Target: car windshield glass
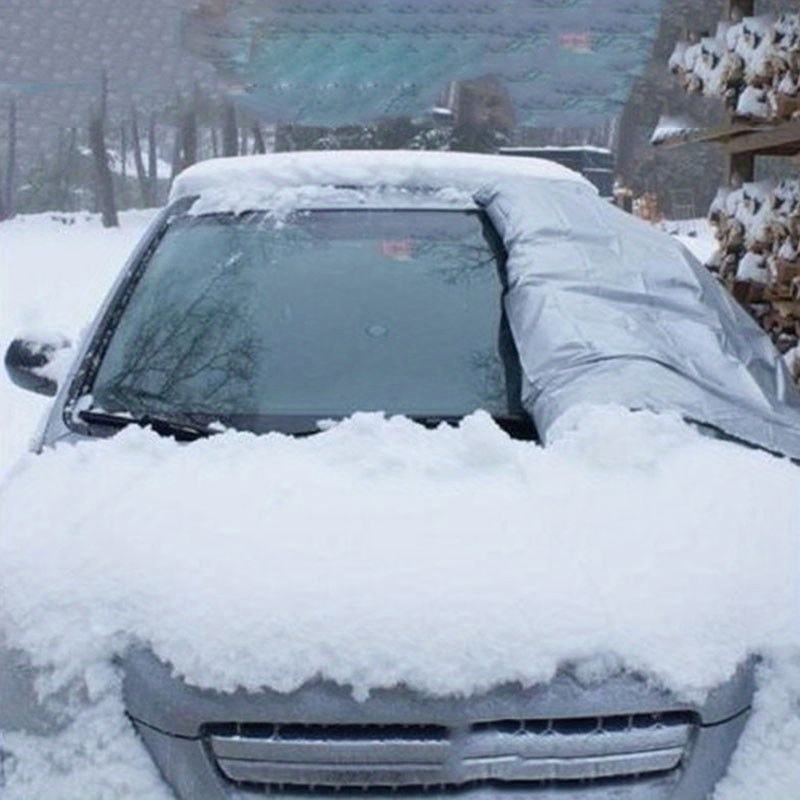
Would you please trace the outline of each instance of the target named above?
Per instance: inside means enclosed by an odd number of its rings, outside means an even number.
[[[187,216],[173,222],[154,251],[114,331],[91,389],[96,408],[140,414],[176,414],[227,420],[240,427],[286,429],[277,419],[308,420],[344,416],[357,411],[381,411],[428,418],[459,417],[481,407],[497,417],[520,417],[517,359],[502,312],[502,251],[482,214],[474,210],[307,210],[278,221],[266,214]]]

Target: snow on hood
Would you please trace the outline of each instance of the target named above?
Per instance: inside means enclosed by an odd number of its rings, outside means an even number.
[[[146,643],[192,684],[226,690],[267,686],[286,692],[320,675],[351,687],[357,697],[401,683],[435,694],[469,693],[514,679],[526,685],[549,679],[562,663],[607,655],[694,699],[730,676],[748,653],[794,643],[800,635],[798,539],[800,514],[800,470],[791,462],[732,444],[704,438],[675,418],[608,407],[573,417],[549,448],[510,439],[481,411],[454,428],[425,429],[406,419],[361,413],[309,439],[232,432],[183,446],[140,429],[127,429],[112,440],[66,445],[26,461],[3,488],[4,535],[0,543],[0,623],[9,644],[25,651],[44,674],[39,688],[46,693],[92,674],[132,643]]]
[[[461,192],[466,200],[486,182],[500,179],[566,181],[583,186],[588,192],[597,193],[593,185],[579,174],[554,162],[542,159],[427,151],[312,151],[212,159],[189,167],[176,178],[169,199],[170,203],[185,197],[199,196],[202,213],[249,210],[256,208],[272,208],[277,193],[282,203],[287,203],[288,189],[300,192],[299,202],[309,202],[311,187],[360,187],[424,188]]]

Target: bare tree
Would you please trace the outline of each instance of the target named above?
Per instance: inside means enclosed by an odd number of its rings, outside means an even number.
[[[182,150],[181,145],[181,130],[179,125],[175,127],[172,150],[170,182],[172,182],[181,170],[181,154]]]
[[[228,100],[225,100],[223,106],[223,133],[222,152],[223,156],[234,156],[238,155],[238,133],[235,106]]]
[[[150,186],[145,168],[142,152],[140,134],[138,123],[138,117],[136,109],[132,107],[131,114],[132,148],[142,204],[146,207],[154,206],[154,200],[151,195]]]
[[[114,195],[113,178],[109,164],[108,155],[105,143],[105,126],[108,86],[107,75],[104,70],[101,77],[101,92],[90,113],[89,128],[89,142],[94,165],[96,186],[97,204],[102,217],[102,223],[104,227],[118,227],[119,225]]]
[[[181,147],[181,170],[197,162],[198,141],[197,118],[196,108],[197,100],[196,92],[193,100],[181,115],[180,131]]]
[[[0,198],[4,211],[4,219],[14,215],[14,190],[16,179],[16,152],[17,130],[17,110],[16,101],[13,97],[9,102],[9,119],[7,153],[5,173],[5,180],[0,187]]]
[[[0,221],[7,219],[9,215],[6,210],[2,191],[0,191]],[[3,184],[3,177],[2,170],[0,170],[0,186],[4,185]]]
[[[127,131],[126,127],[123,123],[120,127],[120,173],[122,178],[123,186],[127,179]]]
[[[254,122],[252,127],[253,139],[253,151],[256,153],[262,154],[266,153],[266,144],[260,126],[258,122]]]
[[[152,205],[156,205],[158,200],[157,195],[157,183],[158,179],[157,168],[156,120],[154,114],[151,113],[148,131],[148,163],[149,197]]]

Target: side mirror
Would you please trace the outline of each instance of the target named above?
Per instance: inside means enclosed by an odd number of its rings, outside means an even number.
[[[17,338],[12,341],[5,354],[5,367],[12,382],[24,389],[49,396],[55,396],[59,381],[63,376],[67,353],[71,347],[71,342],[63,335]]]

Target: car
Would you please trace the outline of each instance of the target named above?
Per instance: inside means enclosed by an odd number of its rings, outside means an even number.
[[[47,368],[66,340],[15,340],[5,357],[10,376],[23,387],[56,395],[36,448],[110,437],[126,427],[143,426],[182,442],[212,436],[225,428],[302,437],[362,410],[402,415],[426,427],[455,424],[478,408],[487,411],[511,437],[547,444],[560,418],[579,405],[615,402],[637,410],[676,411],[705,433],[800,458],[800,400],[769,341],[694,259],[673,240],[614,208],[581,176],[552,163],[495,156],[417,152],[317,152],[220,159],[196,165],[177,178],[168,207],[154,220],[77,350],[71,370],[59,386]],[[744,660],[732,677],[691,702],[626,669],[587,682],[565,664],[550,681],[531,686],[505,682],[469,696],[439,696],[402,685],[378,688],[362,699],[335,681],[317,678],[290,692],[198,688],[175,673],[150,647],[128,650],[122,661],[126,712],[159,769],[180,800],[351,793],[454,796],[656,800],[702,800],[724,773],[749,714],[754,688],[754,659]]]

